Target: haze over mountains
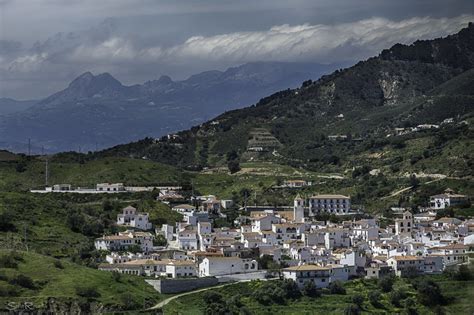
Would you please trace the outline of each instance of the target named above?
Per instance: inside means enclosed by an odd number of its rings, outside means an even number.
[[[250,105],[265,96],[283,89],[296,87],[308,79],[317,79],[323,74],[333,71],[338,66],[307,63],[255,62],[221,71],[208,71],[194,75],[184,81],[173,81],[169,76],[163,76],[158,79],[131,86],[125,86],[108,73],[95,75],[90,72],[84,73],[71,82],[67,88],[39,101],[18,101],[7,99],[0,99],[0,147],[14,151],[24,152],[29,138],[36,151],[43,146],[48,152],[75,150],[88,151],[128,142],[147,137],[158,137],[194,126],[226,111]]]

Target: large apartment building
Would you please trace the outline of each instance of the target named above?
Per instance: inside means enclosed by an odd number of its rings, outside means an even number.
[[[351,204],[350,197],[342,195],[333,195],[327,194],[325,195],[315,195],[310,197],[308,202],[309,212],[311,216],[317,215],[319,213],[323,213],[344,214],[350,212]]]

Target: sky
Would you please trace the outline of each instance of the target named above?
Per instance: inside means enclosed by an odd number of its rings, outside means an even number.
[[[209,70],[224,70],[229,67],[253,61],[305,62],[346,64],[373,56],[396,43],[410,43],[418,39],[430,39],[455,33],[474,19],[474,1],[467,0],[251,0],[36,0],[0,0],[0,96],[18,99],[40,99],[66,87],[71,80],[87,71],[97,74],[107,71],[126,85],[141,83],[167,75],[178,81],[193,74]]]

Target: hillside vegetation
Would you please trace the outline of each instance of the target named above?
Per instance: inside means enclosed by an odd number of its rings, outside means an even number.
[[[151,306],[162,298],[158,293],[141,278],[127,275],[117,275],[82,266],[65,259],[58,259],[31,252],[0,250],[0,300],[1,308],[5,310],[18,311],[26,304],[35,310],[41,309],[53,313],[100,313],[109,311],[141,309]]]
[[[208,291],[188,295],[174,300],[164,307],[164,313],[169,314],[213,314],[223,310],[230,314],[367,314],[461,314],[469,314],[474,310],[471,301],[474,297],[474,281],[455,281],[444,275],[438,275],[415,279],[398,279],[390,284],[389,291],[384,291],[376,280],[359,279],[344,283],[343,288],[336,290],[325,289],[314,292],[303,290],[299,292],[284,282],[278,279],[275,283],[256,281],[236,284]],[[441,297],[433,289],[431,292],[435,301],[428,301],[419,289],[423,280],[436,281]]]

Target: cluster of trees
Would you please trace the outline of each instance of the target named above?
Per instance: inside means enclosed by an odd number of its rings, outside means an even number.
[[[241,300],[241,295],[237,294],[228,299],[225,299],[224,296],[219,293],[212,291],[206,291],[203,295],[203,299],[205,306],[205,314],[212,315],[244,314],[242,315],[251,314],[251,313],[243,304]]]
[[[227,159],[227,165],[229,170],[231,174],[233,174],[241,170],[240,165],[238,153],[234,150],[228,152],[226,157]]]
[[[307,284],[301,291],[293,280],[278,280],[276,281],[261,282],[257,288],[250,294],[254,299],[263,305],[281,304],[285,305],[291,300],[295,300],[305,296],[312,298],[318,298],[321,294],[321,290],[316,288],[316,286],[312,283]],[[222,294],[212,291],[208,291],[203,294],[203,298],[205,309],[205,313],[210,315],[227,314],[249,314],[251,313],[242,302],[243,295],[239,294],[232,295],[230,298],[225,298]],[[340,288],[334,293],[337,294],[341,294]],[[339,283],[338,286],[343,287]]]
[[[280,281],[271,281],[263,283],[259,288],[255,290],[254,295],[255,299],[260,303],[264,305],[279,304],[286,304],[287,300],[296,299],[300,298],[302,295],[302,293],[295,282],[291,280],[284,280]]]
[[[10,210],[6,209],[2,209],[4,210],[0,213],[0,231],[3,232],[13,232],[17,231],[17,227],[16,226],[13,222],[14,217],[14,213]]]

